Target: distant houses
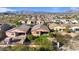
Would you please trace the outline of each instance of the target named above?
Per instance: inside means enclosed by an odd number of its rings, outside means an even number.
[[[70,28],[69,28],[72,32],[79,33],[79,26],[74,26]]]
[[[63,32],[67,32],[65,30],[68,30],[74,33],[79,33],[79,21],[75,19],[66,19],[62,17],[64,16],[59,17],[61,18],[57,17],[56,15],[56,18],[52,18],[55,17],[53,14],[53,16],[49,15],[45,14],[47,15],[38,15],[38,17],[36,13],[35,15],[29,15],[22,17],[23,16],[18,16],[19,18],[19,22],[23,23],[21,25],[17,27],[16,25],[16,27],[12,27],[8,24],[0,24],[0,30],[1,30],[5,32],[7,37],[4,39],[4,42],[7,44],[14,44],[18,43],[23,44],[24,41],[27,40],[27,38],[26,40],[27,35],[31,34],[32,35],[35,37],[37,37],[43,35],[48,35],[50,31],[51,32],[58,32],[62,33]],[[67,26],[69,26],[68,29],[67,28]],[[9,16],[4,16],[7,17]],[[11,16],[14,17],[16,16]],[[11,17],[10,15],[9,17]],[[11,20],[10,18],[9,20]]]
[[[65,20],[62,21],[61,19],[60,21],[56,21],[56,22],[49,22],[46,25],[44,21],[38,20],[37,21],[33,21],[33,20],[31,21],[31,20],[28,20],[22,23],[23,24],[17,27],[9,28],[9,26],[8,25],[0,25],[4,27],[0,27],[1,29],[5,30],[5,32],[7,37],[4,39],[4,41],[6,44],[18,44],[19,42],[20,44],[24,44],[24,41],[27,40],[26,36],[27,37],[27,35],[31,34],[31,35],[33,35],[34,37],[37,37],[42,35],[49,35],[49,32],[60,32],[60,33],[65,32],[66,28],[67,25],[69,25],[70,27],[67,28],[72,32],[74,32],[74,33],[79,33],[79,26],[78,26],[79,25],[78,22],[74,20],[71,21],[69,20],[69,21],[67,21],[67,20],[65,21]],[[67,22],[69,22],[68,24]],[[32,27],[31,25],[33,25]],[[6,26],[8,26],[6,27]],[[22,21],[21,21],[22,22]],[[66,22],[67,21],[67,22]],[[57,22],[57,23],[56,23]],[[6,29],[5,28],[6,28]],[[7,29],[8,28],[8,29]]]
[[[74,19],[52,19],[51,23],[52,22],[55,23],[59,24],[57,23],[62,24],[78,24],[79,22],[78,20]]]
[[[36,21],[36,24],[44,24],[44,21],[39,19],[39,20]]]

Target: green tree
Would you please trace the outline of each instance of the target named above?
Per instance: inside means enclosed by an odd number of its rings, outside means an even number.
[[[44,50],[50,50],[48,51],[53,50],[52,42],[48,40],[48,36],[38,36],[40,37],[36,38],[34,42],[36,45],[40,45],[41,47],[39,49],[40,51],[43,47]]]
[[[35,41],[35,44],[39,45],[43,44],[42,45],[46,44],[47,40],[48,42],[47,36],[45,36],[41,35],[43,36],[39,36],[35,39],[34,43]]]
[[[17,22],[16,20],[15,25],[18,26],[22,25],[22,23],[18,21]]]
[[[23,25],[22,24],[19,20],[15,19],[13,20],[11,20],[11,24],[17,26]]]
[[[54,37],[55,37],[57,32],[49,32],[49,37],[53,38]]]

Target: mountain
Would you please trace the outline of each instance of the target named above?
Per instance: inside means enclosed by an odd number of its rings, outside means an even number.
[[[20,14],[52,14],[53,13],[54,15],[55,12],[50,13],[52,12],[48,12],[40,11],[41,12],[29,11],[22,10],[20,11],[9,11],[0,13],[1,14],[9,15]],[[67,11],[60,13],[55,13],[58,14],[79,14],[79,10],[67,10]]]
[[[79,14],[79,10],[67,10],[69,11],[65,11],[64,13],[75,14]]]
[[[45,14],[46,13],[47,14],[52,12],[46,12],[42,11],[40,12],[30,11],[26,11],[22,10],[24,11],[15,11],[12,13],[19,14]]]
[[[8,11],[6,12],[0,13],[0,15],[15,15],[16,13]]]

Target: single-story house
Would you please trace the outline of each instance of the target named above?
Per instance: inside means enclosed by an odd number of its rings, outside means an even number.
[[[36,25],[31,29],[31,31],[32,35],[34,36],[47,35],[49,33],[47,32],[51,32],[50,31],[47,26],[40,24]]]
[[[72,27],[68,28],[73,32],[79,32],[79,26],[74,26]]]
[[[30,20],[27,20],[26,24],[31,25],[35,25],[36,21],[37,20],[32,19],[28,19]]]
[[[77,32],[78,34],[79,30],[79,24],[69,24],[69,28],[71,32]]]
[[[56,26],[55,28],[54,26],[54,30],[60,32],[62,32],[67,28],[63,26]]]
[[[29,20],[27,20],[27,24],[30,24],[28,25],[32,24],[32,22],[29,18]]]
[[[18,21],[21,22],[23,24],[27,23],[26,22],[26,20],[22,20]]]
[[[71,20],[71,23],[76,24],[79,22],[76,20]]]
[[[44,24],[44,21],[39,19],[36,21],[36,24]]]
[[[53,31],[61,32],[65,30],[66,28],[63,23],[62,25],[59,24],[51,23],[50,25],[49,23],[49,29]]]
[[[61,19],[60,22],[64,24],[67,24],[68,22],[67,23],[66,19]]]
[[[50,30],[51,30],[55,29],[53,28],[59,25],[55,23],[49,23],[48,26]]]

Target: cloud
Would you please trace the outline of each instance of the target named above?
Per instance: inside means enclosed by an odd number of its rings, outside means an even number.
[[[8,8],[4,8],[0,7],[0,12],[4,12],[11,11],[16,11]]]

